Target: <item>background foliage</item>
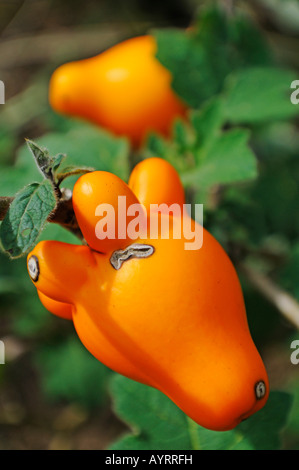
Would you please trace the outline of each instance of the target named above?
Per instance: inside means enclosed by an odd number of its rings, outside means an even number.
[[[286,318],[275,297],[283,289],[294,303],[299,296],[299,228],[298,205],[299,173],[298,107],[290,102],[290,83],[299,77],[298,49],[299,45],[299,2],[292,0],[287,2],[275,0],[201,2],[196,1],[148,2],[131,1],[112,9],[109,2],[62,2],[45,0],[19,2],[20,8],[15,16],[3,6],[0,77],[6,84],[6,103],[0,111],[0,196],[13,196],[27,184],[41,183],[42,177],[23,138],[28,138],[47,148],[52,156],[67,155],[58,170],[68,172],[67,167],[90,167],[113,172],[127,180],[130,169],[139,159],[155,155],[169,160],[179,171],[190,202],[204,202],[204,224],[228,251],[238,270],[244,293],[251,332],[268,370],[271,388],[270,400],[264,409],[232,431],[221,433],[208,431],[196,425],[161,393],[114,374],[94,359],[81,345],[70,322],[52,316],[43,308],[27,275],[26,264],[22,255],[35,240],[52,239],[78,243],[73,234],[39,217],[34,221],[34,233],[16,245],[5,228],[6,220],[1,225],[1,242],[4,249],[14,249],[15,260],[0,252],[0,337],[6,345],[6,365],[0,365],[0,448],[101,449],[299,449],[299,367],[290,362],[291,340],[299,339],[298,326]],[[51,73],[60,63],[96,54],[122,39],[149,31],[158,39],[157,58],[173,73],[173,88],[191,106],[189,124],[175,121],[171,140],[166,140],[157,135],[150,135],[143,149],[133,153],[128,142],[85,123],[55,115],[47,103],[47,87]],[[77,175],[64,180],[64,187],[72,188]],[[46,180],[38,190],[47,191]],[[31,197],[31,186],[25,196]],[[51,193],[48,198],[51,210]]]

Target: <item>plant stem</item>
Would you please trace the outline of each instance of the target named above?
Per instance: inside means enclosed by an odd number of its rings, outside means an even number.
[[[187,417],[186,416],[187,422],[188,430],[190,438],[192,450],[199,450],[201,449],[199,440],[198,431],[198,426],[191,418]]]
[[[299,304],[296,299],[283,289],[277,285],[267,276],[244,264],[240,264],[239,267],[240,271],[255,289],[256,289],[275,306],[280,313],[294,326],[299,330]]]
[[[4,219],[5,216],[10,205],[14,198],[12,197],[0,197],[0,221]]]

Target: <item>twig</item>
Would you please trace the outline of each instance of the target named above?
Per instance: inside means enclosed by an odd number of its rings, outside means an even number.
[[[219,2],[221,7],[224,9],[228,17],[232,17],[234,13],[235,7],[235,0],[224,0]]]
[[[53,32],[44,32],[40,34],[18,36],[13,38],[2,39],[0,47],[1,57],[1,70],[10,70],[14,67],[26,66],[36,64],[49,64],[50,61],[53,67],[62,61],[76,60],[80,58],[84,58],[98,54],[107,48],[131,36],[133,32],[126,23],[110,24],[105,24],[101,23],[87,28],[72,28],[57,30]],[[152,25],[151,21],[138,24],[140,33],[147,31]]]
[[[14,198],[12,197],[0,197],[0,221],[3,220],[6,214],[8,209]]]
[[[299,304],[296,299],[283,289],[277,285],[267,276],[244,264],[240,264],[238,268],[244,275],[247,280],[266,298],[271,302],[284,317],[294,326],[299,330]]]

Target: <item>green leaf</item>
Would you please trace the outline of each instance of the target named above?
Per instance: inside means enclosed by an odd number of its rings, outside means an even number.
[[[152,388],[133,381],[116,374],[111,383],[112,397],[114,401],[114,412],[133,429],[133,435],[131,433],[112,445],[110,449],[128,449],[132,450],[149,449],[155,450],[172,449],[182,450],[191,448],[191,439],[188,430],[188,424],[185,415],[164,395],[158,391]]]
[[[222,432],[208,430],[198,425],[184,414],[178,407],[163,394],[155,389],[118,375],[112,379],[111,388],[115,412],[132,430],[110,446],[109,450],[234,450],[258,449],[262,450],[279,449],[282,444],[280,435],[286,424],[292,403],[291,397],[288,393],[275,391],[271,392],[269,399],[264,408],[238,426],[234,430]]]
[[[230,77],[227,84],[225,92],[226,97],[225,112],[225,116],[228,122],[232,124],[260,124],[280,120],[287,120],[299,115],[299,107],[291,103],[290,99],[291,93],[290,84],[296,77],[293,71],[270,67],[254,67],[242,70]]]
[[[157,58],[171,73],[173,78],[172,87],[181,98],[191,107],[196,108],[200,106],[205,100],[210,98],[221,90],[222,82],[213,65],[210,60],[209,52],[200,41],[193,37],[185,34],[185,32],[178,30],[162,30],[153,32],[158,45]],[[228,67],[223,74],[224,76],[229,72]]]
[[[182,180],[184,184],[197,188],[207,188],[217,184],[226,184],[234,182],[240,182],[257,177],[257,165],[255,156],[248,145],[249,133],[247,130],[235,129],[224,133],[210,145],[201,162],[197,167],[182,174]]]
[[[106,132],[88,124],[83,123],[64,133],[52,133],[46,134],[37,140],[38,145],[48,148],[52,154],[60,154],[67,155],[66,161],[62,161],[59,167],[59,172],[63,172],[66,167],[93,168],[97,170],[110,171],[123,179],[127,179],[129,174],[129,154],[130,148],[128,142],[124,139],[115,137]],[[18,160],[19,165],[25,165],[28,159],[23,146],[19,151]]]
[[[220,134],[221,128],[224,122],[223,109],[223,104],[221,98],[217,97],[218,98],[214,99],[207,103],[199,110],[193,110],[190,114],[190,120],[195,132],[196,136],[196,140],[194,146],[201,152],[206,149],[209,144],[217,139]]]
[[[273,60],[266,41],[259,29],[252,21],[249,16],[238,14],[226,15],[222,9],[214,6],[202,7],[192,30],[187,32],[178,29],[156,30],[152,32],[157,42],[157,59],[171,72],[172,80],[172,86],[176,93],[192,108],[198,108],[206,101],[222,91],[226,78],[233,71],[246,67],[258,65],[272,64]]]
[[[35,360],[41,375],[41,380],[42,388],[46,396],[52,401],[66,400],[69,402],[76,402],[88,408],[102,405],[108,396],[107,389],[108,377],[110,377],[110,371],[87,351],[78,338],[72,334],[70,338],[63,337],[63,341],[53,343],[45,346],[41,346],[36,355]]]
[[[26,253],[36,241],[46,222],[49,215],[55,208],[56,204],[56,200],[53,187],[49,180],[45,180],[41,183],[33,183],[27,186],[17,193],[0,227],[0,237],[4,250],[8,252],[13,259]]]
[[[273,391],[270,395],[267,403],[264,408],[247,420],[241,423],[237,428],[235,432],[238,437],[238,441],[234,444],[233,449],[238,450],[244,450],[248,449],[255,450],[273,450],[280,449],[282,445],[282,438],[281,434],[284,430],[288,422],[290,413],[293,405],[293,397],[289,393],[281,391]]]
[[[66,167],[81,167],[93,168],[97,170],[110,171],[126,181],[129,176],[129,157],[130,147],[128,142],[124,139],[117,138],[88,124],[82,124],[71,127],[66,133],[59,132],[49,133],[44,135],[36,140],[36,144],[40,147],[49,149],[52,155],[56,155],[53,159],[53,163],[55,171],[57,170],[56,164],[59,164],[59,173],[64,172]],[[38,178],[39,172],[34,161],[30,156],[27,145],[22,145],[19,149],[16,156],[16,163],[12,166],[2,166],[0,173],[0,184],[2,196],[14,196],[16,192]],[[67,180],[66,187],[71,189],[79,175],[75,175]],[[67,154],[66,160],[62,157]]]
[[[179,152],[184,152],[187,150],[192,148],[194,144],[194,138],[191,126],[182,120],[178,119],[176,119],[173,124],[173,138],[176,144],[177,150]]]
[[[220,9],[212,7],[202,8],[193,30],[188,33],[186,31],[173,29],[152,31],[157,43],[157,59],[171,72],[172,78],[172,85],[177,94],[193,108],[198,108],[205,101],[221,91],[224,79],[231,70],[232,66],[231,61],[231,52],[229,26],[227,18]]]
[[[219,432],[208,430],[198,426],[197,430],[198,442],[200,442],[202,450],[278,450],[282,447],[281,433],[284,429],[288,421],[290,412],[293,402],[291,395],[285,392],[276,391],[271,393],[267,403],[264,408],[241,423],[233,430],[224,432]]]
[[[34,142],[30,140],[26,139],[26,143],[32,154],[36,163],[38,168],[44,177],[49,178],[52,173],[52,169],[53,161],[47,149],[39,146]]]
[[[231,19],[230,24],[230,35],[232,59],[234,66],[232,69],[236,69],[251,66],[273,66],[274,62],[274,55],[264,31],[252,17],[243,13],[235,13]]]
[[[61,153],[52,158],[52,170],[54,174],[58,169],[62,163],[66,158],[67,157],[66,154],[61,154]]]
[[[187,124],[175,125],[173,138],[168,141],[159,136],[151,135],[147,143],[146,157],[158,156],[167,160],[177,169],[185,186],[192,189],[195,198],[202,203],[206,200],[210,191],[216,185],[225,185],[253,180],[257,175],[257,160],[249,145],[250,131],[238,128],[227,131],[223,130],[225,122],[224,117],[224,103],[221,95],[206,102],[200,110],[194,110],[190,112],[190,118],[189,129]]]
[[[194,154],[191,160],[192,165],[199,163],[198,160],[199,153],[202,154],[208,145],[221,135],[221,128],[224,123],[223,112],[223,105],[221,97],[217,97],[207,101],[199,110],[189,110],[189,123],[180,120],[176,120],[173,125],[171,140],[167,140],[160,136],[155,134],[150,134],[147,143],[147,151],[150,155],[159,156],[169,161],[180,170],[186,169],[186,165],[190,164],[190,153]],[[184,162],[185,153],[189,153],[189,157]]]
[[[293,396],[293,408],[288,421],[285,433],[286,433],[288,440],[291,439],[291,447],[290,448],[298,450],[298,444],[299,422],[299,383],[297,369],[298,371],[298,364],[290,364],[293,368],[294,373],[290,377],[287,384],[287,389],[289,393]],[[289,354],[297,350],[289,348],[293,340],[298,340],[298,334],[293,332],[292,336],[288,338],[288,342],[284,346],[289,349]],[[292,443],[293,439],[294,443]]]

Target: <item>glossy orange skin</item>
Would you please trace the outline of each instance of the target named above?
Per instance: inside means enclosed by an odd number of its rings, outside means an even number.
[[[38,295],[41,302],[47,310],[56,315],[62,318],[71,320],[72,318],[72,305],[65,303],[59,302],[50,298],[45,295],[40,291],[38,291]]]
[[[118,233],[118,197],[125,197],[126,206],[134,204],[140,206],[138,199],[125,182],[111,173],[102,171],[96,171],[88,174],[88,178],[79,178],[73,190],[73,207],[79,224],[81,228],[82,232],[90,247],[100,252],[110,252],[114,250],[123,248],[130,244],[131,240],[126,237],[117,240],[107,238],[103,240],[97,238],[95,230],[99,217],[96,213],[96,208],[101,204],[108,204],[116,208],[113,215],[113,220],[115,215],[115,233]]]
[[[119,270],[115,270],[110,263],[111,252],[116,249],[120,241],[114,240],[115,246],[107,245],[101,250],[92,249],[88,246],[77,246],[51,241],[39,243],[29,255],[28,260],[33,255],[39,259],[40,273],[35,284],[38,290],[55,301],[72,305],[72,320],[82,342],[97,359],[119,373],[160,390],[172,400],[194,421],[209,429],[221,431],[232,429],[241,421],[265,406],[269,393],[269,382],[263,362],[254,344],[249,331],[243,297],[236,271],[224,250],[211,234],[204,229],[202,247],[198,250],[185,250],[185,239],[163,239],[161,231],[158,239],[143,238],[136,241],[154,246],[155,252],[147,258],[140,259],[133,258],[125,261]],[[167,162],[159,159],[148,159],[138,165],[133,172],[127,188],[128,195],[133,187],[135,196],[146,209],[151,202],[160,203],[162,197],[172,202],[178,194],[177,202],[181,205],[183,190],[177,174]],[[86,193],[81,193],[79,189],[93,177],[103,182],[101,171],[94,174],[86,174],[79,179],[73,195],[75,212],[80,208],[80,199],[82,195],[83,207],[88,208]],[[112,200],[102,183],[96,186],[93,180],[89,211],[92,215],[99,200]],[[264,398],[256,399],[255,384],[262,380],[267,388]],[[169,175],[162,190],[161,184],[152,185],[154,175]],[[119,191],[123,192],[123,183],[115,176],[115,192],[119,182]],[[174,216],[174,226],[183,220]],[[182,212],[182,218],[189,217],[186,212]],[[90,227],[86,239],[89,244]]]
[[[175,203],[180,205],[182,209],[185,203],[185,195],[184,190],[181,184],[179,176],[175,169],[166,161],[159,158],[148,158],[137,164],[131,173],[129,180],[128,185],[134,194],[138,195],[138,200],[146,209],[148,212],[151,204],[166,204],[170,206]]]
[[[83,118],[118,135],[128,137],[134,147],[141,145],[148,132],[155,131],[163,135],[169,135],[173,121],[177,117],[186,117],[186,106],[171,88],[172,77],[168,70],[162,66],[155,56],[157,46],[154,38],[150,34],[129,39],[113,47],[94,57],[64,64],[54,71],[49,84],[49,102],[53,109],[60,113],[75,117]]]

